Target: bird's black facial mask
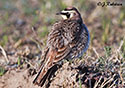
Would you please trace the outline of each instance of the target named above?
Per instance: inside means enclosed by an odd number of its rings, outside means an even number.
[[[60,13],[56,13],[56,15],[65,15],[69,17],[70,15],[71,14],[67,12],[63,13],[65,12],[58,12]]]
[[[71,18],[70,17],[70,13],[68,12],[58,12],[60,13],[56,13],[56,15],[60,15],[65,19]]]
[[[67,12],[66,14],[67,18],[70,18],[70,13]]]

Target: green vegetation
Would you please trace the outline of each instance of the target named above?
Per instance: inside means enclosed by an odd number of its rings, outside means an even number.
[[[4,75],[5,71],[5,69],[4,68],[0,66],[0,76]]]
[[[5,46],[8,41],[8,36],[6,35],[4,35],[1,42],[0,43],[1,46]]]
[[[21,64],[21,58],[19,56],[17,62],[18,66],[22,65]]]
[[[103,33],[102,34],[102,39],[103,43],[104,43],[108,42],[110,31],[110,19],[109,18],[105,19],[105,16],[102,21],[103,21],[102,24]]]
[[[82,85],[80,77],[79,80],[79,88],[82,88]]]

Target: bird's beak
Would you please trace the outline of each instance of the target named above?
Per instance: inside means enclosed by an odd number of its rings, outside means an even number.
[[[56,13],[56,15],[60,15],[64,13],[61,12],[57,12],[59,13]]]

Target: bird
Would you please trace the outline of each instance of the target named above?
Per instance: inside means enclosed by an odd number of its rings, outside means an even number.
[[[42,56],[42,59],[44,59],[44,62],[43,62],[37,75],[33,81],[33,83],[37,85],[42,87],[43,86],[45,81],[47,80],[47,76],[51,73],[52,68],[63,60],[66,59],[66,60],[71,59],[78,58],[82,56],[84,52],[86,52],[89,46],[90,39],[90,35],[86,25],[85,25],[83,21],[80,13],[76,7],[70,6],[57,13],[56,14],[56,15],[60,15],[62,18],[63,19],[59,21],[54,24],[53,25],[48,35],[46,47],[45,46],[44,52]]]

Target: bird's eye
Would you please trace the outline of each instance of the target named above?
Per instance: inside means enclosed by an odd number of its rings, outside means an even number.
[[[74,17],[76,14],[77,13],[73,13]]]

